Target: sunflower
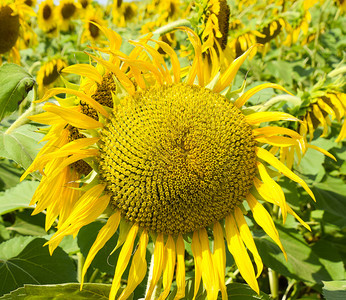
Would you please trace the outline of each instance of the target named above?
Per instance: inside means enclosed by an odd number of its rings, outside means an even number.
[[[8,61],[12,61],[16,63],[20,63],[20,56],[19,52],[20,44],[20,39],[23,39],[25,32],[31,30],[29,25],[25,22],[25,16],[34,16],[35,14],[32,8],[28,6],[21,0],[11,1],[13,0],[0,0],[0,65],[4,56]]]
[[[46,90],[50,88],[59,83],[60,72],[63,68],[67,67],[67,64],[65,60],[61,58],[53,58],[44,63],[41,67],[37,74],[37,79],[39,95],[43,95]]]
[[[60,30],[63,31],[69,31],[72,25],[71,21],[76,18],[79,12],[80,7],[81,7],[80,3],[79,3],[74,0],[60,0],[60,2],[57,8],[58,24]]]
[[[24,3],[28,6],[34,8],[36,7],[37,1],[35,0],[25,0]]]
[[[53,0],[45,0],[39,4],[38,17],[38,27],[46,33],[50,33],[56,30],[57,26],[56,21],[57,23],[56,14],[56,8],[53,2]]]
[[[80,89],[58,88],[49,90],[41,101],[61,93],[72,96],[58,100],[59,104],[45,103],[45,113],[32,117],[36,122],[51,125],[46,137],[47,143],[21,178],[38,169],[44,176],[31,203],[37,203],[35,213],[52,206],[50,215],[59,218],[58,229],[47,244],[52,253],[66,235],[77,235],[80,228],[92,222],[106,210],[111,211],[109,219],[100,231],[85,261],[83,269],[83,278],[94,257],[120,227],[119,243],[121,247],[110,292],[109,299],[127,299],[144,278],[147,268],[146,249],[150,237],[155,244],[146,299],[150,299],[161,277],[163,286],[159,299],[167,299],[175,273],[177,289],[176,299],[184,298],[185,291],[185,265],[184,261],[185,243],[191,244],[195,265],[195,297],[202,279],[209,299],[217,299],[220,289],[223,300],[228,299],[225,283],[226,243],[244,279],[259,294],[259,288],[256,278],[262,271],[263,265],[243,213],[242,201],[246,200],[256,221],[285,253],[271,217],[258,198],[280,206],[284,221],[288,213],[294,215],[305,228],[310,228],[287,204],[282,189],[270,175],[272,167],[299,184],[315,199],[307,184],[265,149],[271,145],[286,147],[293,144],[302,137],[293,130],[271,126],[259,127],[261,123],[280,120],[297,121],[296,117],[280,112],[267,112],[251,113],[251,110],[242,111],[242,107],[251,96],[265,88],[285,89],[278,85],[267,83],[248,90],[233,102],[221,95],[221,91],[230,92],[232,82],[239,68],[251,52],[252,48],[230,64],[226,71],[209,80],[204,75],[201,39],[190,29],[184,28],[195,50],[195,57],[183,80],[178,56],[168,44],[151,39],[150,35],[132,43],[134,48],[129,55],[120,52],[121,37],[107,28],[100,28],[111,42],[110,47],[99,51],[109,54],[109,60],[90,55],[98,65],[75,65],[65,68],[63,72],[81,75]],[[172,68],[168,69],[163,56],[148,43],[158,43],[162,50],[170,57]],[[122,276],[132,258],[126,288],[118,294]],[[82,189],[68,189],[65,182],[85,184]],[[81,194],[60,201],[62,195],[67,196],[68,191]],[[89,170],[76,168],[76,163],[87,162]],[[256,272],[247,251],[252,253],[256,266]],[[74,169],[79,180],[71,180]],[[213,250],[209,245],[209,238],[214,239]],[[47,227],[52,226],[51,216]],[[63,169],[67,174],[61,175]]]
[[[297,42],[300,35],[302,34],[305,38],[308,34],[309,24],[311,21],[311,15],[309,11],[305,10],[303,14],[299,19],[294,21],[292,26],[288,23],[287,22],[286,29],[288,33],[287,37],[283,44],[289,47]]]
[[[306,110],[305,116],[303,118],[303,122],[300,131],[303,136],[309,134],[310,142],[314,137],[315,130],[319,127],[322,127],[323,129],[321,137],[327,136],[332,121],[336,119],[339,123],[343,123],[341,130],[335,142],[341,141],[346,138],[346,127],[345,123],[346,113],[346,96],[344,93],[337,91],[321,91],[318,96],[314,97],[309,105]]]
[[[89,8],[86,13],[83,22],[84,23],[83,27],[84,29],[82,35],[82,40],[81,38],[82,43],[87,42],[96,43],[101,42],[104,36],[99,28],[99,27],[100,26],[106,26],[107,22],[104,19],[103,12],[101,8]],[[96,25],[95,24],[96,24],[100,25],[98,26]]]
[[[119,27],[125,27],[128,21],[129,22],[134,20],[134,19],[137,15],[137,7],[136,3],[126,3],[128,2],[123,3],[122,1],[114,1],[112,5],[112,17],[113,23],[117,25]]]

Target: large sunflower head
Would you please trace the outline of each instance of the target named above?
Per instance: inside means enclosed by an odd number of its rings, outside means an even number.
[[[48,0],[44,1],[39,4],[38,17],[38,25],[40,29],[47,33],[50,33],[55,31],[57,27],[57,23],[56,25],[57,19],[56,8],[53,2],[53,0]]]
[[[31,30],[29,26],[25,20],[25,16],[31,16],[35,15],[34,11],[21,0],[12,1],[8,0],[0,0],[0,50],[1,60],[4,55],[7,60],[17,62],[15,63],[20,63],[20,57],[19,53],[20,43],[20,39],[23,39],[26,31]]]
[[[86,259],[83,270],[83,277],[97,253],[121,226],[122,243],[110,294],[110,299],[127,299],[144,278],[147,270],[146,249],[150,236],[155,244],[146,299],[150,299],[161,277],[163,285],[159,299],[167,299],[175,273],[177,288],[176,300],[184,297],[185,285],[184,241],[191,244],[195,265],[195,296],[202,278],[209,299],[217,299],[220,290],[223,300],[228,299],[225,283],[226,243],[243,277],[254,290],[260,292],[248,250],[253,254],[258,276],[264,267],[243,214],[242,201],[247,201],[255,220],[284,251],[272,219],[259,199],[279,205],[284,221],[288,213],[294,215],[305,227],[309,228],[286,203],[282,189],[271,175],[274,168],[299,184],[313,197],[308,185],[267,150],[273,145],[283,148],[293,145],[302,137],[295,131],[277,126],[259,126],[270,121],[298,121],[292,115],[278,112],[255,112],[242,109],[247,100],[257,92],[265,88],[283,89],[280,85],[267,83],[250,89],[237,98],[231,91],[232,82],[239,68],[252,50],[252,47],[215,78],[205,76],[200,38],[190,29],[184,28],[195,50],[195,56],[191,65],[183,75],[177,55],[168,44],[146,37],[132,43],[134,48],[129,55],[120,52],[121,37],[111,30],[102,28],[112,45],[104,50],[110,59],[90,55],[97,65],[75,65],[65,68],[63,72],[81,75],[82,81],[79,89],[57,88],[48,91],[41,102],[63,92],[68,96],[58,100],[58,104],[48,103],[44,105],[45,113],[32,117],[35,121],[50,125],[46,144],[23,176],[35,170],[42,171],[43,179],[32,201],[37,204],[35,213],[47,209],[47,229],[59,217],[58,230],[47,243],[52,251],[58,246],[64,236],[77,234],[80,228],[93,221],[107,209],[111,212],[108,221],[100,231]],[[118,295],[122,276],[132,256],[126,288]],[[158,44],[170,58],[171,70],[167,65],[163,57],[149,42]],[[209,245],[209,238],[214,240],[213,250]],[[83,185],[81,190],[74,187],[77,183]]]
[[[57,8],[57,15],[59,27],[61,31],[69,31],[72,26],[73,28],[72,20],[76,18],[78,16],[81,5],[80,3],[75,1],[76,0],[60,0],[59,4]]]

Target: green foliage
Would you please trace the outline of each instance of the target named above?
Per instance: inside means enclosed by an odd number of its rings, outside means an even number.
[[[18,299],[33,300],[64,300],[68,299],[79,300],[103,300],[101,299],[108,300],[108,296],[110,291],[110,285],[104,284],[88,283],[84,284],[83,288],[80,292],[80,285],[76,283],[70,283],[66,284],[44,285],[36,285],[26,284],[22,287],[15,290],[10,293],[0,297],[1,300],[14,300]]]
[[[0,296],[18,288],[26,284],[40,284],[59,283],[72,282],[76,281],[76,273],[73,261],[64,251],[59,248],[55,250],[52,256],[49,254],[48,247],[42,247],[47,241],[41,238],[27,237],[20,237],[15,237],[8,241],[1,243],[0,248],[0,278],[2,278],[2,284],[0,287]]]
[[[342,300],[346,298],[346,281],[324,281],[323,294],[325,296],[326,300]]]
[[[0,66],[0,84],[1,88],[0,91],[0,121],[6,116],[14,112],[27,95],[29,91],[34,87],[35,81],[34,77],[27,72],[24,68],[17,65],[8,63]]]

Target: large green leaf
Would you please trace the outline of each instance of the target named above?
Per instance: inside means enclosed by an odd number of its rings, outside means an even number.
[[[5,191],[0,197],[0,215],[6,213],[22,208],[30,208],[29,204],[32,197],[39,183],[38,181],[23,181],[14,187]]]
[[[75,265],[68,255],[59,246],[50,257],[48,247],[42,247],[47,241],[41,238],[25,237],[15,237],[12,239],[0,244],[0,277],[2,280],[0,286],[0,296],[26,284],[46,284],[72,282],[76,282],[76,274]]]
[[[346,299],[346,281],[324,281],[323,294],[326,299],[327,300],[342,300]]]
[[[18,184],[20,176],[21,176],[22,172],[22,170],[17,167],[14,163],[6,159],[0,159],[0,190],[4,190],[13,187]]]
[[[35,79],[22,67],[18,65],[8,63],[0,66],[0,120],[2,120],[4,116],[8,115],[15,111],[20,103],[20,102],[24,100],[28,93],[33,87],[35,83]]]
[[[8,158],[14,161],[20,165],[24,168],[28,168],[37,154],[41,146],[38,142],[42,137],[43,135],[34,131],[37,130],[37,127],[32,125],[26,124],[14,130],[10,134],[5,134],[4,132],[0,132],[0,157]]]
[[[83,285],[82,291],[80,291],[80,285],[77,283],[66,283],[68,284],[44,285],[33,285],[27,284],[20,288],[10,293],[0,297],[1,300],[15,300],[19,299],[32,300],[65,300],[69,299],[78,300],[93,300],[91,299],[100,300],[108,300],[108,296],[110,291],[111,285],[103,284],[91,283],[87,283]]]
[[[321,239],[313,245],[308,245],[301,235],[295,229],[288,229],[276,223],[280,238],[289,259],[286,261],[278,246],[273,243],[268,236],[256,237],[255,241],[264,264],[281,274],[290,278],[301,280],[309,284],[317,284],[322,285],[322,280],[339,280],[344,278],[344,268],[342,260],[337,249],[330,246],[327,240]]]

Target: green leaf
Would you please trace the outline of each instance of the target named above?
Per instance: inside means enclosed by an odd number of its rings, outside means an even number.
[[[0,87],[1,85],[0,94],[0,120],[2,120],[5,116],[10,114],[16,110],[21,101],[23,101],[27,95],[27,94],[33,87],[35,83],[35,79],[22,67],[15,64],[8,63],[0,66]]]
[[[21,168],[16,167],[14,163],[6,159],[2,159],[1,161],[0,159],[0,190],[4,190],[15,186],[18,184],[20,176],[21,176],[22,172]]]
[[[29,204],[39,183],[38,181],[23,181],[12,188],[5,191],[0,197],[0,215],[22,208],[30,208]]]
[[[46,284],[72,282],[76,282],[76,272],[74,263],[66,253],[59,247],[55,250],[52,256],[49,254],[48,247],[42,247],[47,241],[41,238],[25,237],[15,237],[8,241],[1,243],[0,248],[0,277],[2,280],[0,287],[0,296],[26,284]]]
[[[267,236],[255,237],[255,241],[264,264],[281,274],[290,278],[301,280],[308,284],[317,284],[322,285],[322,280],[339,280],[344,278],[344,266],[338,250],[330,246],[327,240],[321,239],[313,245],[308,245],[301,235],[294,229],[288,229],[276,223],[280,238],[289,259],[286,261],[280,249]]]
[[[46,233],[46,231],[40,226],[33,224],[27,222],[17,217],[15,223],[11,226],[7,227],[7,230],[10,230],[15,231],[21,234],[22,235],[41,236],[45,235]]]
[[[44,136],[40,133],[35,132],[37,129],[37,127],[32,125],[27,124],[22,126],[7,134],[0,132],[0,157],[8,158],[14,161],[26,169],[29,167],[35,157],[42,146],[37,142]]]
[[[346,299],[346,281],[323,281],[324,286],[323,289],[323,294],[326,299],[327,300],[342,300]]]
[[[108,296],[110,291],[111,285],[107,284],[91,283],[87,283],[83,285],[82,291],[80,291],[80,284],[76,283],[66,283],[68,284],[44,285],[31,285],[27,284],[23,287],[9,293],[0,298],[2,300],[14,300],[18,299],[33,300],[64,300],[68,299],[79,300],[93,300],[91,299],[100,300],[108,300]]]
[[[228,297],[233,300],[249,300],[253,299],[270,300],[270,297],[266,294],[262,292],[260,292],[260,296],[248,286],[249,285],[238,283],[231,283],[226,286],[227,288]],[[218,299],[222,299],[220,295]]]

